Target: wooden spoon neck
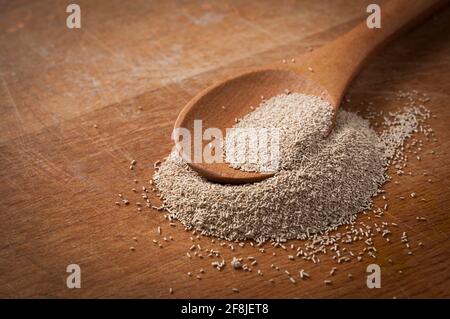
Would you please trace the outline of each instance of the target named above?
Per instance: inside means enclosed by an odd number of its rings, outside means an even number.
[[[401,32],[421,21],[437,9],[449,3],[449,1],[443,0],[411,1],[407,0],[391,0],[381,7],[381,28],[369,28],[366,21],[362,22],[349,32],[327,45],[314,51],[306,56],[303,63],[297,68],[303,73],[309,73],[309,77],[313,79],[325,89],[329,99],[338,107],[348,86],[364,64],[371,56],[375,51]]]
[[[375,34],[378,30],[367,30],[365,25],[361,24],[348,33],[329,44],[307,55],[299,69],[299,71],[306,74],[315,82],[323,88],[328,98],[337,109],[350,83],[360,70],[364,63],[379,44],[380,38]]]

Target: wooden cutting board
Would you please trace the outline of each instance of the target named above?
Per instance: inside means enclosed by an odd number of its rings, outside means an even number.
[[[389,212],[381,221],[399,223],[390,244],[376,237],[377,258],[337,265],[329,256],[322,257],[320,264],[288,259],[289,251],[267,245],[264,254],[249,245],[230,249],[202,236],[198,239],[177,223],[173,228],[155,209],[138,212],[134,203],[140,198],[130,189],[147,185],[153,173],[153,162],[167,156],[171,149],[170,132],[178,112],[195,93],[216,80],[248,68],[292,57],[328,42],[349,29],[366,16],[367,1],[340,0],[331,2],[306,1],[210,2],[206,3],[166,1],[162,2],[81,1],[82,29],[68,29],[64,23],[67,16],[65,5],[58,1],[35,2],[17,1],[0,3],[0,102],[2,113],[0,117],[0,297],[272,297],[276,298],[351,297],[373,298],[449,297],[450,163],[449,97],[450,89],[450,9],[445,10],[380,53],[353,83],[347,109],[364,111],[370,100],[375,108],[385,111],[400,110],[404,102],[394,99],[399,90],[427,93],[432,99],[426,105],[436,117],[429,120],[437,140],[424,141],[420,162],[412,154],[405,176],[396,177],[385,188],[389,203]],[[192,244],[191,237],[204,248],[220,250],[228,265],[220,272],[212,267],[210,258],[187,257],[186,253]],[[371,263],[380,264],[382,273],[381,289],[368,289],[366,285],[366,266]],[[252,255],[259,261],[251,272],[234,271],[229,265],[232,256],[245,257]],[[66,268],[70,263],[81,266],[81,289],[68,289]],[[311,279],[291,284],[283,270],[296,275],[301,268],[309,272]],[[403,230],[409,234],[413,254],[409,255],[400,240]],[[323,284],[333,266],[338,268],[330,287]],[[131,205],[116,207],[119,192],[129,199]],[[134,171],[128,168],[132,159],[137,161]],[[153,243],[154,238],[163,244],[162,249]],[[427,221],[417,221],[416,216],[425,216]],[[417,192],[417,198],[410,198],[410,192]],[[271,263],[278,266],[280,271],[270,268]],[[232,287],[240,288],[240,293],[233,293]],[[157,226],[162,227],[162,235],[157,234]],[[206,272],[196,279],[202,267]],[[163,236],[174,240],[164,243]],[[382,205],[382,199],[376,199],[375,204]],[[257,276],[257,268],[265,275]]]

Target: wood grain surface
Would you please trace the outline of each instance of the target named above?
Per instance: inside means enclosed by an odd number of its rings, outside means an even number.
[[[206,248],[219,249],[228,265],[221,271],[211,268],[211,258],[187,258],[186,253],[192,244],[189,233],[179,224],[172,228],[158,211],[148,210],[138,213],[134,204],[139,198],[130,189],[147,185],[153,173],[153,162],[167,156],[172,146],[170,134],[178,112],[200,90],[223,78],[244,70],[295,56],[326,44],[354,26],[367,16],[366,7],[371,1],[336,0],[330,1],[77,1],[81,8],[82,29],[69,29],[65,26],[67,1],[7,1],[0,2],[0,224],[0,297],[144,297],[148,298],[247,297],[297,298],[332,297],[385,298],[450,297],[449,253],[450,211],[450,114],[449,105],[450,81],[450,8],[442,10],[422,26],[399,39],[376,56],[351,85],[349,92],[352,100],[343,107],[363,112],[369,100],[373,107],[385,111],[400,110],[404,105],[394,97],[399,90],[425,92],[432,98],[427,106],[436,117],[429,120],[437,139],[424,140],[420,161],[411,156],[405,176],[396,177],[385,186],[390,209],[382,221],[399,223],[390,244],[376,238],[377,258],[340,264],[330,287],[323,283],[336,263],[328,256],[321,257],[321,264],[287,259],[289,252],[267,245],[264,254],[247,244],[232,251],[205,237],[193,240]],[[382,270],[382,288],[369,290],[366,285],[366,265],[378,263]],[[234,271],[229,264],[232,256],[244,257],[254,255],[259,262],[252,272]],[[82,275],[82,289],[68,289],[66,267],[71,263],[80,264]],[[282,270],[297,273],[302,267],[310,273],[311,279],[291,284]],[[403,231],[408,233],[414,255],[410,256],[400,238]],[[117,193],[123,193],[133,203],[128,206],[116,207]],[[128,169],[131,159],[138,160],[135,170]],[[202,267],[205,271],[201,280],[194,278]],[[159,249],[152,239],[161,241],[164,247]],[[160,239],[171,236],[174,240],[166,243]],[[282,271],[272,270],[270,264],[276,264]],[[417,221],[416,216],[426,216],[426,221]],[[261,269],[265,276],[258,276],[255,269]],[[410,192],[417,192],[418,198],[410,198]],[[231,287],[238,287],[241,293],[233,293]],[[162,227],[162,237],[156,231],[158,226]],[[377,198],[374,205],[382,205],[382,200]]]

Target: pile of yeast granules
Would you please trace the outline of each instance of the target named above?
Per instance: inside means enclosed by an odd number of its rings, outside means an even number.
[[[257,109],[240,120],[236,127],[246,128],[257,127],[271,127],[280,128],[281,166],[274,176],[259,183],[240,185],[223,185],[209,182],[190,169],[174,151],[155,173],[154,180],[163,200],[163,208],[168,211],[169,218],[179,220],[187,229],[228,240],[253,240],[260,243],[270,240],[278,244],[289,239],[309,239],[324,235],[344,224],[353,224],[357,214],[371,208],[373,196],[381,192],[381,187],[389,178],[386,172],[390,164],[395,165],[398,174],[402,174],[406,159],[401,149],[405,140],[417,131],[428,132],[422,123],[431,115],[424,107],[412,105],[399,112],[386,115],[382,124],[383,130],[379,134],[372,129],[368,121],[357,114],[342,110],[338,112],[335,126],[329,137],[323,138],[330,124],[331,106],[317,97],[293,93],[280,95],[263,102]],[[258,170],[258,166],[247,163],[235,167],[245,170]],[[382,214],[384,210],[380,209],[374,213]]]

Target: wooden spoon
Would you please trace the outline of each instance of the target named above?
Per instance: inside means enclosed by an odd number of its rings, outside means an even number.
[[[251,111],[250,106],[258,106],[261,102],[261,97],[269,98],[281,94],[287,89],[292,92],[320,96],[331,104],[335,116],[347,87],[372,52],[401,31],[420,21],[448,1],[436,0],[421,0],[417,1],[403,0],[393,0],[381,7],[381,29],[369,29],[365,21],[331,43],[323,47],[296,59],[296,63],[281,63],[250,71],[228,79],[205,90],[197,95],[182,109],[175,123],[175,129],[185,128],[194,133],[194,120],[202,120],[202,129],[213,128],[219,128],[224,135],[226,128],[231,128],[235,123],[235,119],[242,117]],[[180,148],[181,155],[196,172],[211,181],[223,183],[236,184],[261,181],[274,174],[247,172],[231,168],[227,163],[216,163],[194,162],[193,158],[201,158],[203,148],[207,146],[208,141],[195,140],[203,146],[198,148],[191,147],[192,153]]]

